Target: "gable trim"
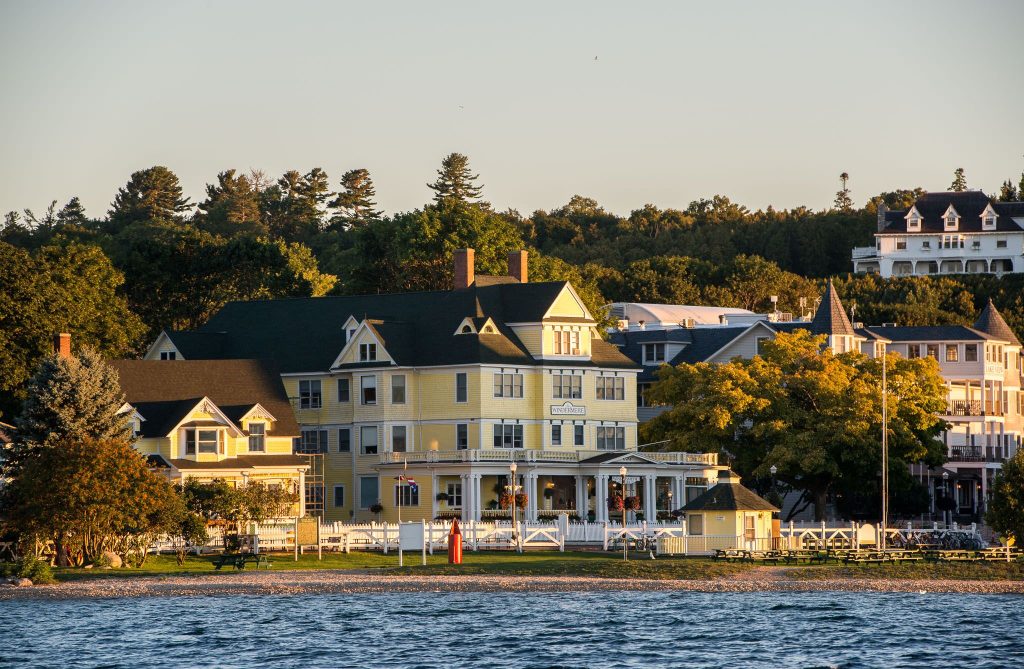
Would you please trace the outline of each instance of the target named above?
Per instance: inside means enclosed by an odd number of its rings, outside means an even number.
[[[338,369],[342,363],[341,361],[349,351],[354,349],[355,343],[363,332],[369,332],[371,336],[381,351],[388,353],[376,331],[367,320],[363,320],[352,336],[347,342],[330,366],[331,371]],[[381,367],[388,367],[392,365],[388,364]],[[389,352],[387,357],[391,357]],[[376,362],[382,362],[378,359]]]

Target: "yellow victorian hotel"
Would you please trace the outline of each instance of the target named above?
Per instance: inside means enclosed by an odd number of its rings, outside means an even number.
[[[640,368],[600,335],[595,320],[568,282],[529,282],[526,251],[511,252],[507,276],[475,276],[472,248],[454,254],[454,290],[365,296],[309,298],[229,303],[198,331],[163,332],[146,353],[149,360],[268,359],[278,367],[301,430],[294,451],[307,455],[311,467],[306,477],[306,509],[331,521],[397,520],[400,505],[403,521],[453,516],[472,521],[502,513],[495,509],[513,471],[528,500],[524,515],[529,521],[563,512],[600,521],[608,519],[608,497],[621,487],[621,467],[627,467],[627,495],[639,496],[645,518],[653,519],[698,496],[718,476],[715,454],[637,453],[636,378]],[[396,477],[403,474],[417,482],[415,487],[400,485]]]

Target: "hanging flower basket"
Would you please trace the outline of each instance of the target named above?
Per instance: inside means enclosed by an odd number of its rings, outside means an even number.
[[[501,494],[498,499],[498,506],[502,509],[510,509],[512,502],[512,498],[511,494],[506,492]]]
[[[615,493],[610,496],[608,500],[608,506],[609,510],[614,511],[621,511],[624,509],[624,505],[623,498],[619,494]]]
[[[641,502],[639,496],[629,496],[625,498],[624,503],[626,510],[631,511],[639,511],[641,508]]]
[[[522,510],[526,509],[528,502],[528,495],[520,493],[515,496],[516,507]]]

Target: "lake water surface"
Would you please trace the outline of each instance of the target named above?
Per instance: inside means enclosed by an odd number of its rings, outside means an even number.
[[[687,592],[461,593],[159,597],[128,599],[0,602],[0,667],[121,667],[135,669],[154,667],[440,667],[850,667],[1024,667],[1024,597],[1010,595],[835,593],[703,593]]]

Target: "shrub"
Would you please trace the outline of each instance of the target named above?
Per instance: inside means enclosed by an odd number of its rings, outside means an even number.
[[[50,564],[33,556],[27,555],[10,565],[6,571],[9,576],[20,578],[28,578],[35,584],[51,584],[55,582]]]

